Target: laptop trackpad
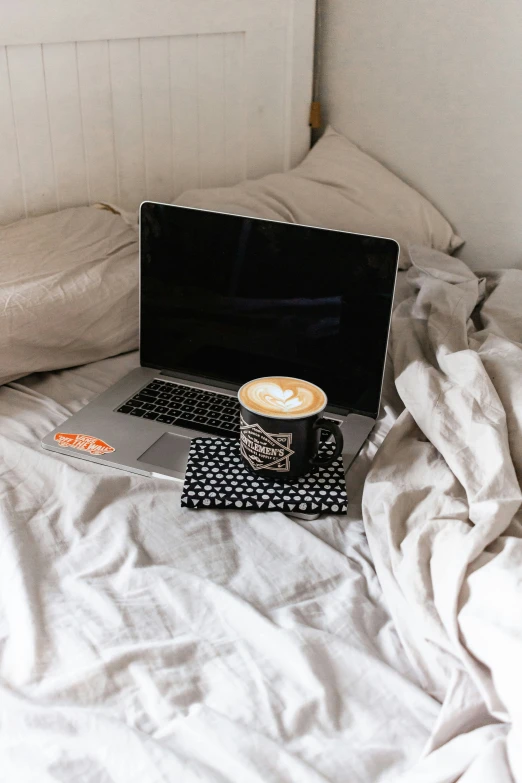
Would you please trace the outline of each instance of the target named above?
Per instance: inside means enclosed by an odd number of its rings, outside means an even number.
[[[165,433],[150,447],[138,458],[138,460],[159,467],[169,470],[184,473],[186,466],[191,442],[190,438],[181,436],[173,433]]]

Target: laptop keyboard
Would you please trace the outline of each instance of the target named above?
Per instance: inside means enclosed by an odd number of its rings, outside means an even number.
[[[175,425],[216,435],[233,438],[239,438],[239,405],[237,398],[201,389],[155,379],[116,410],[119,412],[169,425]],[[321,442],[329,440],[329,434],[323,430],[321,434]]]
[[[123,413],[169,425],[176,425],[212,434],[235,438],[239,437],[239,406],[237,398],[196,388],[155,379],[116,410]]]

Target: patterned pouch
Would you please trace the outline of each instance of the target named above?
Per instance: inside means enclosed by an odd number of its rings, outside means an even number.
[[[345,477],[341,457],[328,467],[317,467],[311,474],[285,481],[281,479],[269,480],[257,477],[246,469],[240,456],[238,440],[214,438],[197,438],[192,440],[180,505],[189,508],[223,508],[258,511],[280,510],[288,513],[295,512],[315,514],[320,513],[346,514],[348,500],[346,493]],[[331,452],[332,446],[323,443],[321,453]]]

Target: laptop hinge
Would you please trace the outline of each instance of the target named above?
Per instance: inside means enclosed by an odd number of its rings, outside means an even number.
[[[240,387],[240,384],[234,384],[218,379],[201,376],[192,375],[178,371],[173,371],[162,369],[159,374],[170,377],[184,379],[182,380],[192,381],[203,384],[217,386],[233,391],[238,391]]]

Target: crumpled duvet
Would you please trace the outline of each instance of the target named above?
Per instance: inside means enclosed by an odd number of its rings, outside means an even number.
[[[387,436],[372,465],[365,484],[363,500],[364,521],[376,571],[404,649],[424,689],[443,705],[420,760],[400,779],[402,783],[501,783],[522,780],[522,526],[520,482],[522,478],[522,271],[509,270],[479,278],[461,262],[430,250],[414,253],[415,268],[408,273],[415,294],[398,307],[394,315],[390,345],[396,388],[405,407]]]
[[[393,420],[393,386],[382,418],[350,476],[349,516],[329,516],[313,522],[295,521],[279,513],[192,511],[180,508],[181,483],[143,477],[41,450],[41,437],[137,364],[137,355],[128,355],[65,371],[36,375],[0,388],[0,782],[5,783],[330,783],[392,781],[418,758],[437,718],[439,703],[423,690],[393,627],[370,557],[361,518],[361,486],[368,464]]]
[[[0,388],[0,781],[8,783],[170,783],[174,781],[230,783],[384,783],[487,783],[522,781],[520,753],[522,568],[519,482],[522,465],[520,376],[522,272],[502,272],[479,279],[456,259],[416,250],[410,277],[415,294],[396,309],[381,417],[348,476],[349,514],[305,523],[279,514],[180,510],[180,484],[142,477],[40,450],[40,438],[137,364],[137,356],[128,355],[65,371],[36,375]]]

